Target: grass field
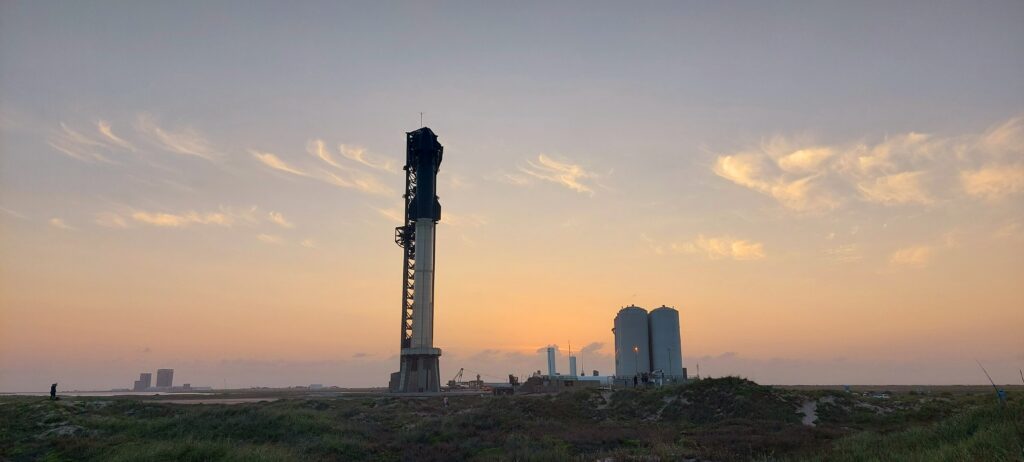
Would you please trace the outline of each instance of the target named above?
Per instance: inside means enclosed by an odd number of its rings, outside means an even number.
[[[350,397],[312,397],[286,393],[273,402],[233,404],[171,404],[148,398],[71,398],[53,401],[38,397],[0,396],[0,460],[192,461],[371,460],[576,460],[943,461],[1022,461],[1024,407],[1021,391],[1010,391],[1008,406],[998,406],[990,389],[924,389],[845,391],[808,387],[768,387],[738,378],[720,378],[660,389],[607,391],[583,390],[555,395],[498,397],[484,396],[455,396],[446,409],[439,398],[400,398],[381,395]],[[802,412],[812,402],[817,419],[813,426],[805,424]]]

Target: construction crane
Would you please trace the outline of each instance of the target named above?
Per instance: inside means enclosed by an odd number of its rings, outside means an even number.
[[[455,389],[461,389],[480,390],[485,388],[483,380],[481,379],[481,375],[478,373],[475,380],[463,381],[464,372],[465,372],[464,368],[460,368],[458,372],[448,383],[448,387],[450,390]]]
[[[448,388],[462,388],[466,385],[462,381],[464,370],[464,368],[460,368],[458,372],[453,379],[448,382]]]

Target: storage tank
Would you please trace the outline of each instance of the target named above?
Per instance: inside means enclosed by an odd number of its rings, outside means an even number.
[[[577,360],[576,356],[570,356],[569,359],[569,375],[572,376],[577,376]]]
[[[557,375],[555,357],[555,346],[548,346],[546,350],[547,355],[548,367],[548,376],[553,377]]]
[[[650,363],[648,325],[648,314],[645,309],[631,305],[620,310],[615,318],[613,331],[615,339],[615,351],[616,377],[632,377],[638,374],[650,372],[651,368]]]
[[[677,380],[684,378],[681,350],[680,328],[678,311],[673,308],[662,306],[651,311],[648,316],[650,337],[651,359],[651,371],[661,370],[666,378]]]

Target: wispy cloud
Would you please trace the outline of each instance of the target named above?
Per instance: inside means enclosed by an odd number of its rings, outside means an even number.
[[[487,179],[515,186],[525,186],[530,184],[531,180],[529,176],[515,173],[499,173],[497,174],[486,177]]]
[[[293,228],[294,224],[287,220],[282,213],[274,211],[264,212],[258,206],[232,207],[221,205],[216,210],[202,211],[193,210],[177,211],[156,211],[135,209],[124,207],[118,210],[100,212],[94,215],[94,223],[99,226],[110,228],[129,228],[139,226],[148,226],[170,228],[184,228],[196,225],[208,225],[220,227],[259,227],[263,225],[272,225],[283,228]]]
[[[540,153],[535,160],[526,160],[527,166],[519,168],[519,171],[534,178],[554,183],[580,193],[594,194],[592,187],[584,182],[586,180],[596,178],[596,174],[585,169],[580,165],[565,160],[559,161]],[[514,183],[522,184],[519,177],[506,175],[507,179]]]
[[[258,234],[257,239],[261,242],[268,244],[274,244],[274,245],[283,243],[283,238],[279,236],[270,234]]]
[[[904,204],[927,204],[933,202],[922,182],[925,171],[912,171],[877,177],[857,184],[857,188],[868,201],[889,205]]]
[[[54,217],[47,221],[51,227],[63,230],[74,230],[77,229],[65,223],[64,219]]]
[[[979,134],[941,136],[912,132],[889,136],[875,143],[864,142],[830,145],[820,145],[793,138],[775,137],[753,148],[716,156],[712,171],[720,177],[774,199],[785,208],[800,211],[821,211],[834,209],[856,201],[892,206],[937,204],[942,200],[958,198],[950,193],[964,191],[960,196],[994,200],[1024,191],[1024,169],[1018,161],[1024,151],[1024,118],[1017,117]]]
[[[721,177],[773,198],[786,207],[796,210],[813,210],[830,209],[838,206],[838,201],[831,193],[820,186],[822,174],[813,174],[792,178],[779,174],[767,174],[768,167],[764,156],[750,153],[719,156],[713,168],[714,173]]]
[[[290,222],[279,212],[270,211],[268,214],[268,218],[271,222],[276,224],[284,228],[294,228],[294,224]]]
[[[259,151],[250,149],[249,152],[264,165],[276,170],[299,176],[309,177],[310,175],[304,171],[290,165],[272,153]]]
[[[713,260],[725,259],[740,260],[759,260],[765,258],[766,254],[762,243],[725,236],[719,237],[710,237],[699,235],[695,239],[685,242],[671,244],[670,248],[676,253],[703,254]]]
[[[353,189],[368,194],[385,196],[394,194],[393,190],[389,187],[385,185],[375,176],[368,173],[356,171],[350,171],[342,173],[341,175],[325,171],[322,171],[322,180],[339,187],[349,189]]]
[[[403,209],[401,205],[389,208],[374,208],[380,215],[386,218],[390,221],[394,223],[399,225],[404,222],[404,213]]]
[[[111,228],[125,228],[129,226],[127,220],[119,214],[111,212],[104,212],[96,214],[94,221],[99,226]]]
[[[60,122],[60,130],[56,131],[49,137],[47,142],[52,148],[73,158],[85,162],[96,162],[113,163],[110,159],[100,152],[109,150],[109,146],[105,143],[68,127],[65,123]]]
[[[130,143],[114,134],[111,124],[108,122],[100,119],[97,123],[97,129],[107,142],[111,143],[123,149],[131,151],[135,151],[135,147]]]
[[[21,219],[26,219],[29,218],[25,215],[17,211],[8,208],[2,207],[0,207],[0,211],[1,211],[11,216]]]
[[[929,266],[934,258],[943,251],[950,249],[959,247],[963,236],[963,232],[953,229],[935,237],[926,242],[907,246],[896,250],[890,254],[889,260],[890,266],[897,266],[917,268],[923,268]]]
[[[844,263],[850,263],[862,261],[864,257],[859,248],[856,244],[846,244],[831,248],[826,249],[826,253],[833,261]]]
[[[307,142],[306,148],[307,152],[323,161],[331,166],[341,169],[346,168],[339,164],[335,159],[326,146],[325,142],[320,139],[314,139]]]
[[[1024,166],[1018,165],[1006,165],[1002,166],[991,166],[973,170],[962,171],[960,176],[961,184],[965,192],[971,196],[993,201],[1024,192]]]
[[[217,151],[203,135],[194,129],[186,128],[174,131],[160,127],[155,118],[147,113],[138,116],[135,126],[138,133],[163,150],[174,153],[199,157],[207,160],[214,161],[222,157],[221,153]]]
[[[319,169],[312,173],[287,163],[276,155],[272,153],[250,149],[250,153],[258,160],[266,166],[276,170],[299,176],[306,177],[327,183],[342,188],[355,190],[366,194],[377,195],[393,195],[393,189],[385,185],[374,174],[341,164],[330,154],[322,140],[316,139],[307,142],[306,151],[336,169],[332,171]]]
[[[338,149],[342,157],[359,166],[390,173],[396,173],[400,171],[395,161],[389,158],[370,154],[366,148],[358,146],[343,144],[339,144]],[[335,158],[325,142],[321,139],[312,139],[307,142],[306,148],[307,152],[333,167],[341,170],[350,171],[354,169],[352,167],[344,165]]]
[[[827,147],[809,147],[807,148],[799,149],[791,153],[781,156],[778,160],[779,167],[784,171],[797,173],[802,172],[812,172],[818,169],[823,162],[835,155],[835,151]]]
[[[365,166],[373,169],[385,171],[391,173],[396,173],[399,171],[394,160],[386,158],[382,156],[373,156],[369,154],[365,148],[351,145],[340,144],[339,149],[342,155],[346,158]]]
[[[309,238],[305,238],[307,239],[303,239],[300,243],[301,246],[307,248],[316,248],[316,244],[314,240]]]
[[[225,227],[229,227],[234,223],[234,219],[228,214],[221,212],[207,212],[203,213],[194,211],[189,211],[181,213],[165,213],[157,212],[135,211],[130,215],[133,220],[142,224],[160,227],[175,227],[173,228],[186,227],[194,224],[205,225],[215,225]]]
[[[899,249],[891,254],[889,260],[891,264],[895,265],[921,268],[926,267],[931,259],[933,252],[933,247],[928,245],[917,245]]]
[[[661,243],[652,238],[645,233],[641,233],[640,236],[642,240],[646,243],[650,251],[657,255],[662,255],[666,253],[666,247]]]

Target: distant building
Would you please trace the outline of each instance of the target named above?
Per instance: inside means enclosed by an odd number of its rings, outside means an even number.
[[[133,391],[145,391],[152,387],[152,373],[140,373],[140,379],[134,382]]]
[[[156,383],[156,387],[169,388],[173,386],[173,379],[174,369],[158,369],[157,374]]]
[[[683,381],[687,380],[686,369],[683,364],[681,348],[679,316],[678,311],[673,308],[662,306],[653,310],[649,313],[643,308],[631,305],[620,310],[614,319],[615,353],[616,376],[622,384],[634,385]]]
[[[614,326],[612,330],[615,340],[615,355],[616,377],[634,377],[651,372],[648,314],[645,309],[631,305],[620,310],[614,320]]]
[[[649,312],[649,332],[652,372],[660,372],[660,376],[671,381],[686,380],[686,370],[683,366],[683,361],[681,349],[680,328],[679,314],[677,310],[664,305]]]
[[[598,388],[604,385],[606,381],[605,378],[593,379],[586,377],[556,376],[540,376],[530,377],[525,383],[515,389],[515,393],[522,393],[526,394],[537,393],[556,393],[581,388]]]

